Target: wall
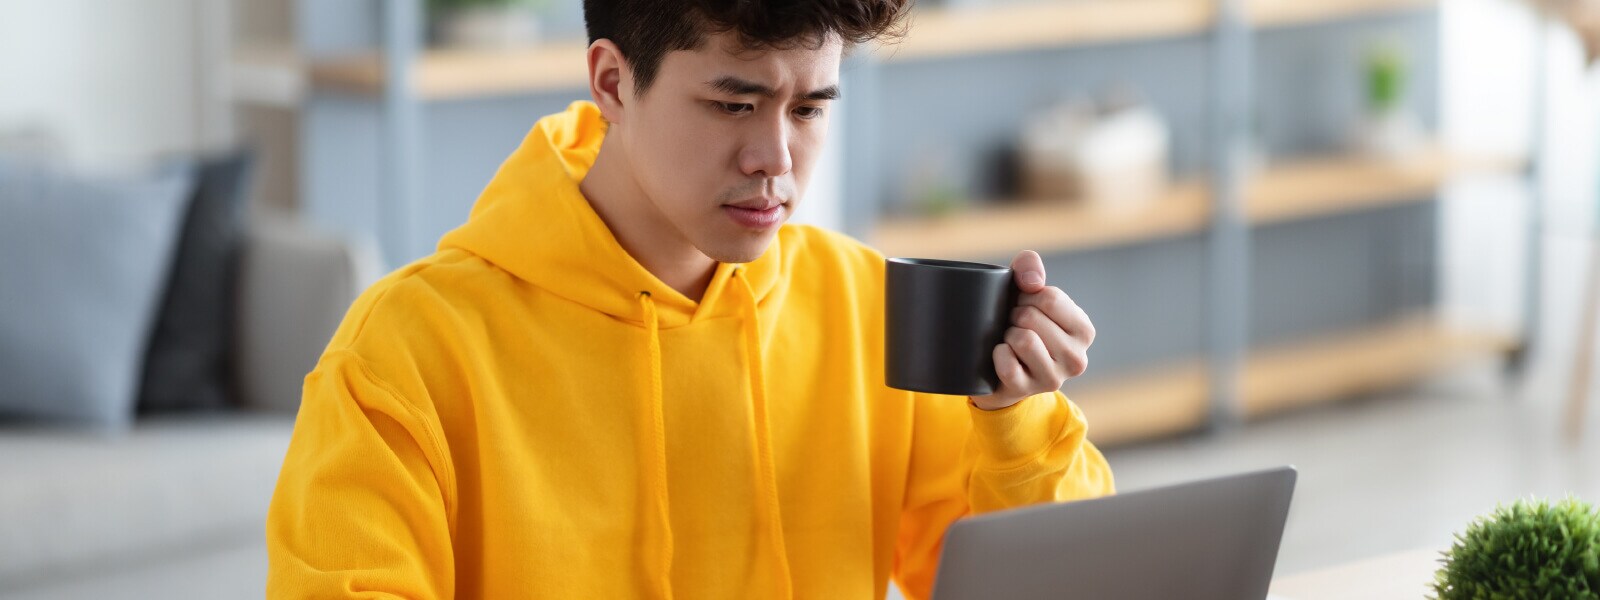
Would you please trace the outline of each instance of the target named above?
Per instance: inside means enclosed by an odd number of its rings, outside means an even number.
[[[0,3],[0,130],[43,126],[61,137],[70,160],[97,165],[118,165],[141,161],[162,153],[191,150],[201,146],[204,134],[199,118],[201,86],[196,57],[201,40],[197,33],[201,0],[52,0],[45,2],[6,0]]]

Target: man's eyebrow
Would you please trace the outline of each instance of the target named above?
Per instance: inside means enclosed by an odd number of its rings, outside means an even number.
[[[728,75],[706,82],[708,86],[717,91],[733,95],[760,95],[771,99],[776,96],[775,90],[763,84],[742,79],[735,76]],[[814,101],[829,100],[837,99],[840,95],[838,85],[830,85],[823,88],[805,93],[799,96],[801,99]]]
[[[819,101],[824,100],[834,100],[840,97],[840,93],[838,85],[829,85],[829,86],[813,91],[807,93],[801,96],[802,99],[807,100]]]

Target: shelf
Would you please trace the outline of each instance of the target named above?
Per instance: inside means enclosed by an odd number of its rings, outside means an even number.
[[[1007,257],[1025,247],[1049,253],[1115,245],[1202,232],[1209,220],[1209,211],[1201,184],[1190,184],[1175,187],[1162,197],[1136,209],[1121,210],[1093,205],[1044,200],[1017,201],[1012,204],[971,210],[939,218],[907,219],[883,223],[872,235],[872,243],[887,255],[912,257],[985,258]]]
[[[1336,335],[1320,336],[1294,343],[1273,345],[1251,351],[1246,360],[1240,391],[1243,417],[1251,418],[1392,388],[1462,362],[1512,350],[1519,341],[1510,333],[1472,332],[1448,326],[1428,316],[1412,316]],[[1077,389],[1071,381],[1062,390],[1082,409],[1089,424],[1089,437],[1097,446],[1110,446],[1195,431],[1204,426],[1210,414],[1207,365],[1197,360],[1127,374]]]
[[[1245,213],[1252,224],[1259,225],[1429,200],[1451,177],[1472,173],[1514,173],[1523,168],[1524,160],[1512,158],[1479,158],[1453,154],[1436,147],[1430,147],[1409,158],[1392,160],[1354,156],[1319,158],[1292,162],[1270,168],[1252,179],[1247,189]]]
[[[1101,448],[1195,431],[1205,425],[1210,413],[1208,379],[1203,361],[1184,363],[1120,376],[1109,382],[1091,384],[1079,388],[1069,381],[1062,390],[1083,412],[1088,423],[1088,439]]]
[[[1251,417],[1392,387],[1471,358],[1510,351],[1519,345],[1518,339],[1509,333],[1469,331],[1446,325],[1429,316],[1412,316],[1372,327],[1295,343],[1275,345],[1251,353],[1241,384],[1241,402],[1244,416]]]
[[[1198,34],[1209,28],[1214,13],[1209,2],[1194,0],[1076,0],[1065,2],[1036,2],[964,9],[935,9],[913,13],[907,36],[898,43],[884,46],[877,51],[889,62],[1025,50]]]
[[[1438,0],[1249,0],[1246,9],[1249,20],[1254,27],[1275,27],[1318,23],[1344,19],[1421,10],[1436,7]]]
[[[1200,233],[1207,229],[1211,213],[1209,195],[1200,183],[1187,183],[1175,187],[1162,197],[1136,209],[1121,210],[1098,208],[1096,204],[1046,200],[1004,203],[940,218],[891,219],[879,225],[869,237],[873,244],[889,256],[980,259],[1006,257],[1024,248],[1054,254]],[[1407,160],[1389,160],[1344,156],[1301,160],[1266,169],[1251,179],[1246,192],[1246,217],[1253,226],[1429,200],[1450,177],[1471,172],[1515,173],[1523,167],[1521,159],[1478,159],[1456,156],[1436,148],[1430,148]]]
[[[417,94],[426,101],[582,89],[587,79],[587,68],[584,56],[586,44],[582,42],[564,42],[539,45],[523,50],[495,51],[465,50],[433,50],[422,53],[415,68],[414,83]],[[380,94],[386,80],[380,56],[367,55],[319,62],[311,68],[311,79],[318,87],[365,94]]]
[[[253,42],[240,44],[233,52],[228,77],[228,94],[234,101],[265,106],[284,107],[298,106],[307,88],[304,64],[291,44],[279,43]]]
[[[1017,3],[990,7],[920,10],[913,14],[907,36],[898,42],[873,49],[890,63],[908,61],[1205,34],[1213,26],[1215,4],[1206,0],[1060,0]],[[584,41],[550,42],[518,51],[427,50],[419,57],[415,76],[416,93],[423,99],[437,100],[582,89],[587,77]],[[1436,0],[1250,0],[1246,10],[1253,25],[1272,26],[1301,24],[1431,7]],[[363,94],[381,94],[385,76],[379,56],[373,54],[317,62],[310,69],[313,86]]]

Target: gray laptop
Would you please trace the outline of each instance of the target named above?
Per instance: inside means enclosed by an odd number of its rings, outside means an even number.
[[[1021,508],[961,519],[947,530],[933,594],[934,600],[1004,599],[1227,600],[1266,598],[1296,478],[1295,468],[1288,466],[1082,501]]]

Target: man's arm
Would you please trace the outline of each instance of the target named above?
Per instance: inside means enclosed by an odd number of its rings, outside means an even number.
[[[451,598],[454,588],[451,525],[454,499],[453,482],[443,438],[434,421],[372,372],[359,356],[343,350],[329,352],[306,379],[302,404],[267,519],[268,573],[267,598]]]
[[[1080,411],[1064,395],[1057,392],[1029,397],[1004,409],[985,411],[953,397],[917,394],[912,454],[898,540],[895,579],[907,598],[914,600],[929,598],[945,530],[958,518],[1014,507],[1103,496],[1114,493],[1112,472],[1100,452],[1085,438],[1086,424]]]
[[[994,393],[963,402],[947,396],[916,395],[911,458],[897,550],[896,578],[909,598],[922,600],[930,595],[945,530],[959,517],[1037,503],[1071,500],[1115,493],[1112,475],[1101,453],[1085,438],[1087,426],[1080,410],[1058,391],[1065,381],[1087,369],[1087,350],[1095,334],[1087,315],[1058,288],[1046,286],[1043,262],[1037,254],[1026,250],[1012,262],[1013,273],[1022,292],[1004,341],[992,350],[1000,386]]]

